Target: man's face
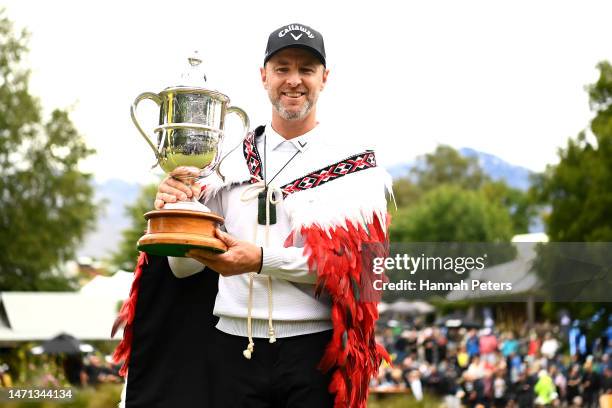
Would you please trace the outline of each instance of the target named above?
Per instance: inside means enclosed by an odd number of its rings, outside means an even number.
[[[262,82],[276,113],[285,120],[299,120],[307,117],[315,106],[320,92],[324,89],[329,71],[322,64],[311,52],[298,48],[287,48],[276,53],[261,70]]]

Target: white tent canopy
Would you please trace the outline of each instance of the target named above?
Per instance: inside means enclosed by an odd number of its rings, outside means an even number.
[[[116,299],[123,299],[127,298],[133,280],[134,274],[130,272],[120,270],[110,277],[98,275],[80,289],[80,294],[96,295],[100,295],[112,297]]]
[[[97,277],[88,284],[84,286],[80,292],[0,292],[0,342],[44,340],[49,339],[62,332],[68,333],[80,340],[110,340],[110,331],[122,301],[128,297],[133,274],[120,271],[112,277]],[[118,333],[115,338],[120,339],[122,333]]]

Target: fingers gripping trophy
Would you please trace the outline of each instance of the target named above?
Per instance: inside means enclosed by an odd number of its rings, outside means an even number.
[[[131,107],[131,117],[136,127],[153,151],[160,167],[174,178],[188,185],[199,184],[217,169],[220,163],[220,147],[224,137],[224,126],[226,115],[234,113],[241,119],[245,135],[249,127],[249,118],[243,110],[237,107],[229,106],[230,100],[226,95],[206,88],[206,76],[203,70],[202,62],[196,51],[188,60],[187,68],[181,79],[182,86],[168,87],[159,93],[145,92],[137,97]],[[140,238],[137,245],[139,250],[156,255],[182,257],[188,250],[196,248],[205,249],[216,252],[226,252],[227,246],[215,236],[214,229],[224,222],[222,217],[213,213],[193,195],[192,200],[166,204],[163,209],[147,212],[144,216],[148,222],[147,233]],[[157,144],[143,129],[137,118],[137,107],[140,102],[147,99],[154,101],[160,108],[159,125],[152,130],[156,136]],[[190,172],[182,172],[177,168],[182,166],[192,166],[200,169],[199,177],[193,177]]]

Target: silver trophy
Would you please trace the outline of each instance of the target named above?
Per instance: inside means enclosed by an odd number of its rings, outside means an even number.
[[[181,79],[182,86],[168,87],[159,93],[145,92],[137,97],[131,107],[131,117],[137,129],[152,149],[159,165],[166,173],[170,173],[179,166],[192,166],[201,170],[199,179],[210,175],[220,163],[221,144],[224,138],[224,127],[226,115],[234,113],[241,119],[245,135],[249,128],[249,118],[243,109],[229,105],[230,100],[226,95],[206,88],[206,76],[203,70],[202,61],[196,52],[188,60],[188,66]],[[138,242],[138,249],[151,254],[173,256],[183,256],[191,248],[203,248],[218,252],[225,252],[226,248],[222,241],[215,238],[214,229],[223,222],[223,218],[211,212],[194,198],[192,201],[166,205],[164,209],[152,211],[145,214],[148,224],[147,232]],[[154,137],[147,135],[137,118],[137,107],[140,102],[147,99],[154,101],[159,107],[159,125],[153,129]],[[187,185],[197,181],[192,179],[182,179]]]

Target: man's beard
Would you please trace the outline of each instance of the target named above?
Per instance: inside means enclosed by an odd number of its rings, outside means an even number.
[[[299,111],[290,111],[285,108],[280,101],[280,97],[275,98],[270,94],[270,100],[273,106],[276,111],[283,119],[288,120],[298,120],[302,119],[307,116],[312,109],[313,105],[309,99],[306,99],[302,107]]]

